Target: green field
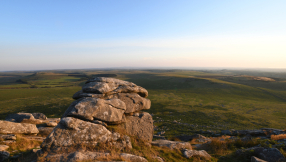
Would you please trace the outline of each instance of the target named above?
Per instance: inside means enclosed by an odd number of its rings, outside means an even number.
[[[74,71],[52,71],[19,73],[21,72],[0,73],[0,118],[3,119],[10,113],[24,112],[41,112],[45,114],[49,117],[60,117],[64,112],[73,100],[72,95],[79,90],[86,80],[99,74],[116,74],[117,78],[127,80],[145,88],[150,92],[148,97],[152,103],[151,109],[146,111],[152,114],[158,131],[166,131],[166,135],[170,137],[183,134],[192,134],[201,130],[209,130],[214,132],[229,129],[254,129],[266,127],[285,129],[284,123],[286,119],[286,77],[285,73],[272,73],[233,71],[201,71],[179,70],[108,70],[104,71],[88,70],[76,70]],[[241,75],[270,77],[276,81],[267,81],[255,80],[250,77],[239,76]],[[25,82],[19,82],[20,79]]]

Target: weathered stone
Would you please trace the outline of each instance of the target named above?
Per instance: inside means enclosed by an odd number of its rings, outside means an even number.
[[[148,99],[142,97],[135,93],[120,93],[112,95],[106,97],[117,98],[123,101],[126,105],[126,110],[125,112],[126,114],[140,111],[141,110],[145,110],[150,109],[151,105],[151,101]]]
[[[92,161],[104,158],[106,158],[111,154],[107,153],[99,152],[81,151],[77,151],[69,154],[56,154],[52,155],[50,154],[45,157],[45,161],[50,162],[71,162],[88,161]]]
[[[43,136],[47,136],[53,131],[54,127],[40,127],[38,128],[39,132],[39,135]]]
[[[46,120],[47,118],[45,114],[41,113],[32,113],[32,114],[36,120],[37,119]]]
[[[9,158],[10,154],[9,152],[5,151],[0,151],[0,162],[4,161],[4,160]]]
[[[127,161],[134,162],[148,162],[145,158],[138,156],[130,154],[125,153],[121,153],[120,156],[121,158]]]
[[[86,83],[82,88],[83,92],[87,93],[106,94],[108,95],[118,93],[137,93],[141,96],[143,97],[147,97],[148,95],[148,94],[147,90],[135,84],[130,82],[112,78],[99,77],[88,80]]]
[[[211,156],[204,150],[196,151],[198,150],[191,150],[185,149],[181,152],[183,152],[183,156],[187,158],[196,157],[202,157],[207,160],[210,160],[211,158]]]
[[[4,151],[8,149],[10,147],[6,145],[0,145],[0,151]]]
[[[72,99],[73,98],[74,99],[78,99],[88,97],[98,98],[102,98],[106,95],[104,94],[98,94],[90,93],[86,93],[81,90],[77,92],[73,95]]]
[[[173,141],[165,140],[155,140],[157,141],[152,141],[151,145],[152,144],[154,146],[163,147],[167,147],[171,149],[192,149],[192,147],[190,143],[186,142]]]
[[[125,103],[122,101],[118,99],[112,99],[108,100],[95,98],[83,98],[85,99],[80,99],[80,101],[71,104],[71,105],[66,112],[65,112],[63,117],[69,116],[76,117],[82,119],[91,121],[96,120],[100,120],[109,123],[114,124],[122,122],[123,116],[126,109]]]
[[[265,161],[254,156],[251,157],[251,162],[268,162],[266,161]]]
[[[16,135],[12,134],[4,135],[5,134],[0,134],[0,140],[16,140]]]
[[[60,123],[55,128],[52,132],[45,140],[42,144],[41,147],[44,151],[63,151],[67,150],[71,147],[77,148],[78,147],[82,147],[82,145],[87,146],[96,146],[99,142],[103,143],[111,141],[115,142],[122,143],[123,139],[114,140],[112,140],[116,138],[114,136],[118,137],[118,135],[115,135],[105,128],[104,126],[85,121],[70,117],[66,117],[66,118],[61,119]],[[120,149],[127,148],[132,145],[126,145]]]
[[[5,134],[19,133],[26,134],[35,134],[39,133],[39,132],[35,124],[21,123],[15,123],[13,122],[0,120],[0,133]]]
[[[236,153],[239,156],[243,156],[244,154],[248,154],[249,151],[251,151],[253,155],[259,158],[260,159],[270,162],[277,162],[277,161],[281,162],[285,162],[286,160],[285,158],[277,148],[269,148],[257,147],[254,147],[250,148],[242,150],[237,150]]]
[[[119,93],[110,95],[98,94],[84,93],[81,91],[79,92],[78,92],[74,95],[74,99],[76,99],[84,97],[90,97],[106,99],[119,99],[125,103],[126,105],[126,109],[125,113],[127,114],[140,111],[141,110],[143,110],[150,109],[151,105],[151,101],[148,99],[142,97],[136,93]]]
[[[152,117],[149,113],[143,112],[138,117],[136,116],[126,116],[126,122],[118,126],[120,128],[125,130],[128,135],[134,136],[142,140],[147,142],[151,142],[153,137],[153,122]]]
[[[48,121],[50,122],[46,122],[46,126],[49,127],[53,127],[57,126],[58,123],[53,121]]]

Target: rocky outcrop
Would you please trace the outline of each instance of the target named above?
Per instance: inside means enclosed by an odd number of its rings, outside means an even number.
[[[72,102],[63,115],[61,120],[57,126],[52,131],[46,127],[39,127],[40,134],[49,134],[42,144],[41,147],[43,151],[48,153],[47,160],[52,158],[62,161],[85,160],[96,160],[103,155],[108,155],[101,153],[99,157],[99,152],[91,152],[89,151],[99,150],[103,151],[107,148],[114,149],[120,151],[132,148],[131,140],[129,136],[135,137],[144,141],[150,146],[153,136],[153,123],[152,116],[148,113],[142,113],[139,111],[143,110],[150,109],[151,105],[151,101],[149,99],[143,98],[148,96],[147,90],[133,83],[112,78],[107,78],[99,77],[87,81],[81,91],[75,93],[73,97],[76,101]],[[140,162],[141,161],[147,161],[145,158],[129,154],[118,154],[117,156],[128,161]],[[55,126],[51,123],[47,123],[46,125]],[[79,152],[73,152],[76,150],[83,150]],[[112,128],[111,131],[106,128]]]
[[[126,148],[130,148],[133,146],[125,139],[119,139],[120,135],[117,133],[112,133],[103,126],[71,117],[67,117],[62,119],[58,125],[48,137],[44,141],[41,146],[43,150],[48,151],[65,151],[72,147],[76,148],[84,145],[85,147],[92,146],[96,146],[99,142],[101,143],[110,142],[110,144],[114,144],[111,142],[115,142],[114,146],[123,146],[121,149]],[[123,143],[122,145],[119,144]]]
[[[191,144],[187,142],[172,141],[166,140],[155,140],[157,141],[152,141],[151,145],[152,144],[154,146],[163,147],[167,147],[171,149],[190,149],[191,151],[192,147]]]
[[[152,116],[148,113],[144,112],[142,113],[137,113],[132,116],[127,116],[126,118],[126,122],[120,125],[119,127],[125,130],[128,135],[137,137],[138,138],[144,141],[148,142],[152,142],[153,134],[153,123]]]
[[[0,133],[3,134],[13,134],[17,133],[24,134],[35,134],[39,133],[39,132],[35,124],[21,123],[17,123],[8,121],[4,121],[0,120]]]
[[[210,160],[211,158],[211,157],[205,150],[201,150],[197,151],[198,150],[192,150],[184,149],[182,152],[184,157],[188,158],[195,157],[201,157],[207,160]]]

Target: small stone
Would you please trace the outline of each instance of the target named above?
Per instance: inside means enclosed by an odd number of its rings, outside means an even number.
[[[184,156],[185,157],[189,159],[190,158],[194,156],[202,157],[206,159],[206,160],[210,160],[211,158],[211,156],[204,150],[196,151],[198,150],[190,150],[186,149],[182,151]]]
[[[46,123],[46,126],[49,127],[53,127],[57,126],[58,123],[56,122],[50,121]]]
[[[134,162],[148,162],[145,158],[138,156],[130,154],[125,153],[121,153],[120,156],[121,158],[127,161]]]

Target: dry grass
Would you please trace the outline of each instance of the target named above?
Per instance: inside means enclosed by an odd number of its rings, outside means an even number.
[[[217,138],[215,140],[214,138],[210,144],[208,144],[208,150],[205,150],[215,154],[220,155],[224,155],[228,154],[233,151],[237,148],[247,148],[255,146],[259,144],[259,141],[257,139],[245,140],[237,139],[239,140],[225,140],[223,141]]]
[[[271,135],[271,139],[273,140],[277,140],[286,139],[286,134],[280,134],[278,135]]]
[[[16,142],[13,142],[9,144],[7,144],[9,147],[8,151],[18,150],[20,152],[25,152],[34,148],[36,148],[36,147],[41,145],[41,142],[40,141],[36,141],[27,139],[23,136],[21,134],[17,134],[17,137]]]

